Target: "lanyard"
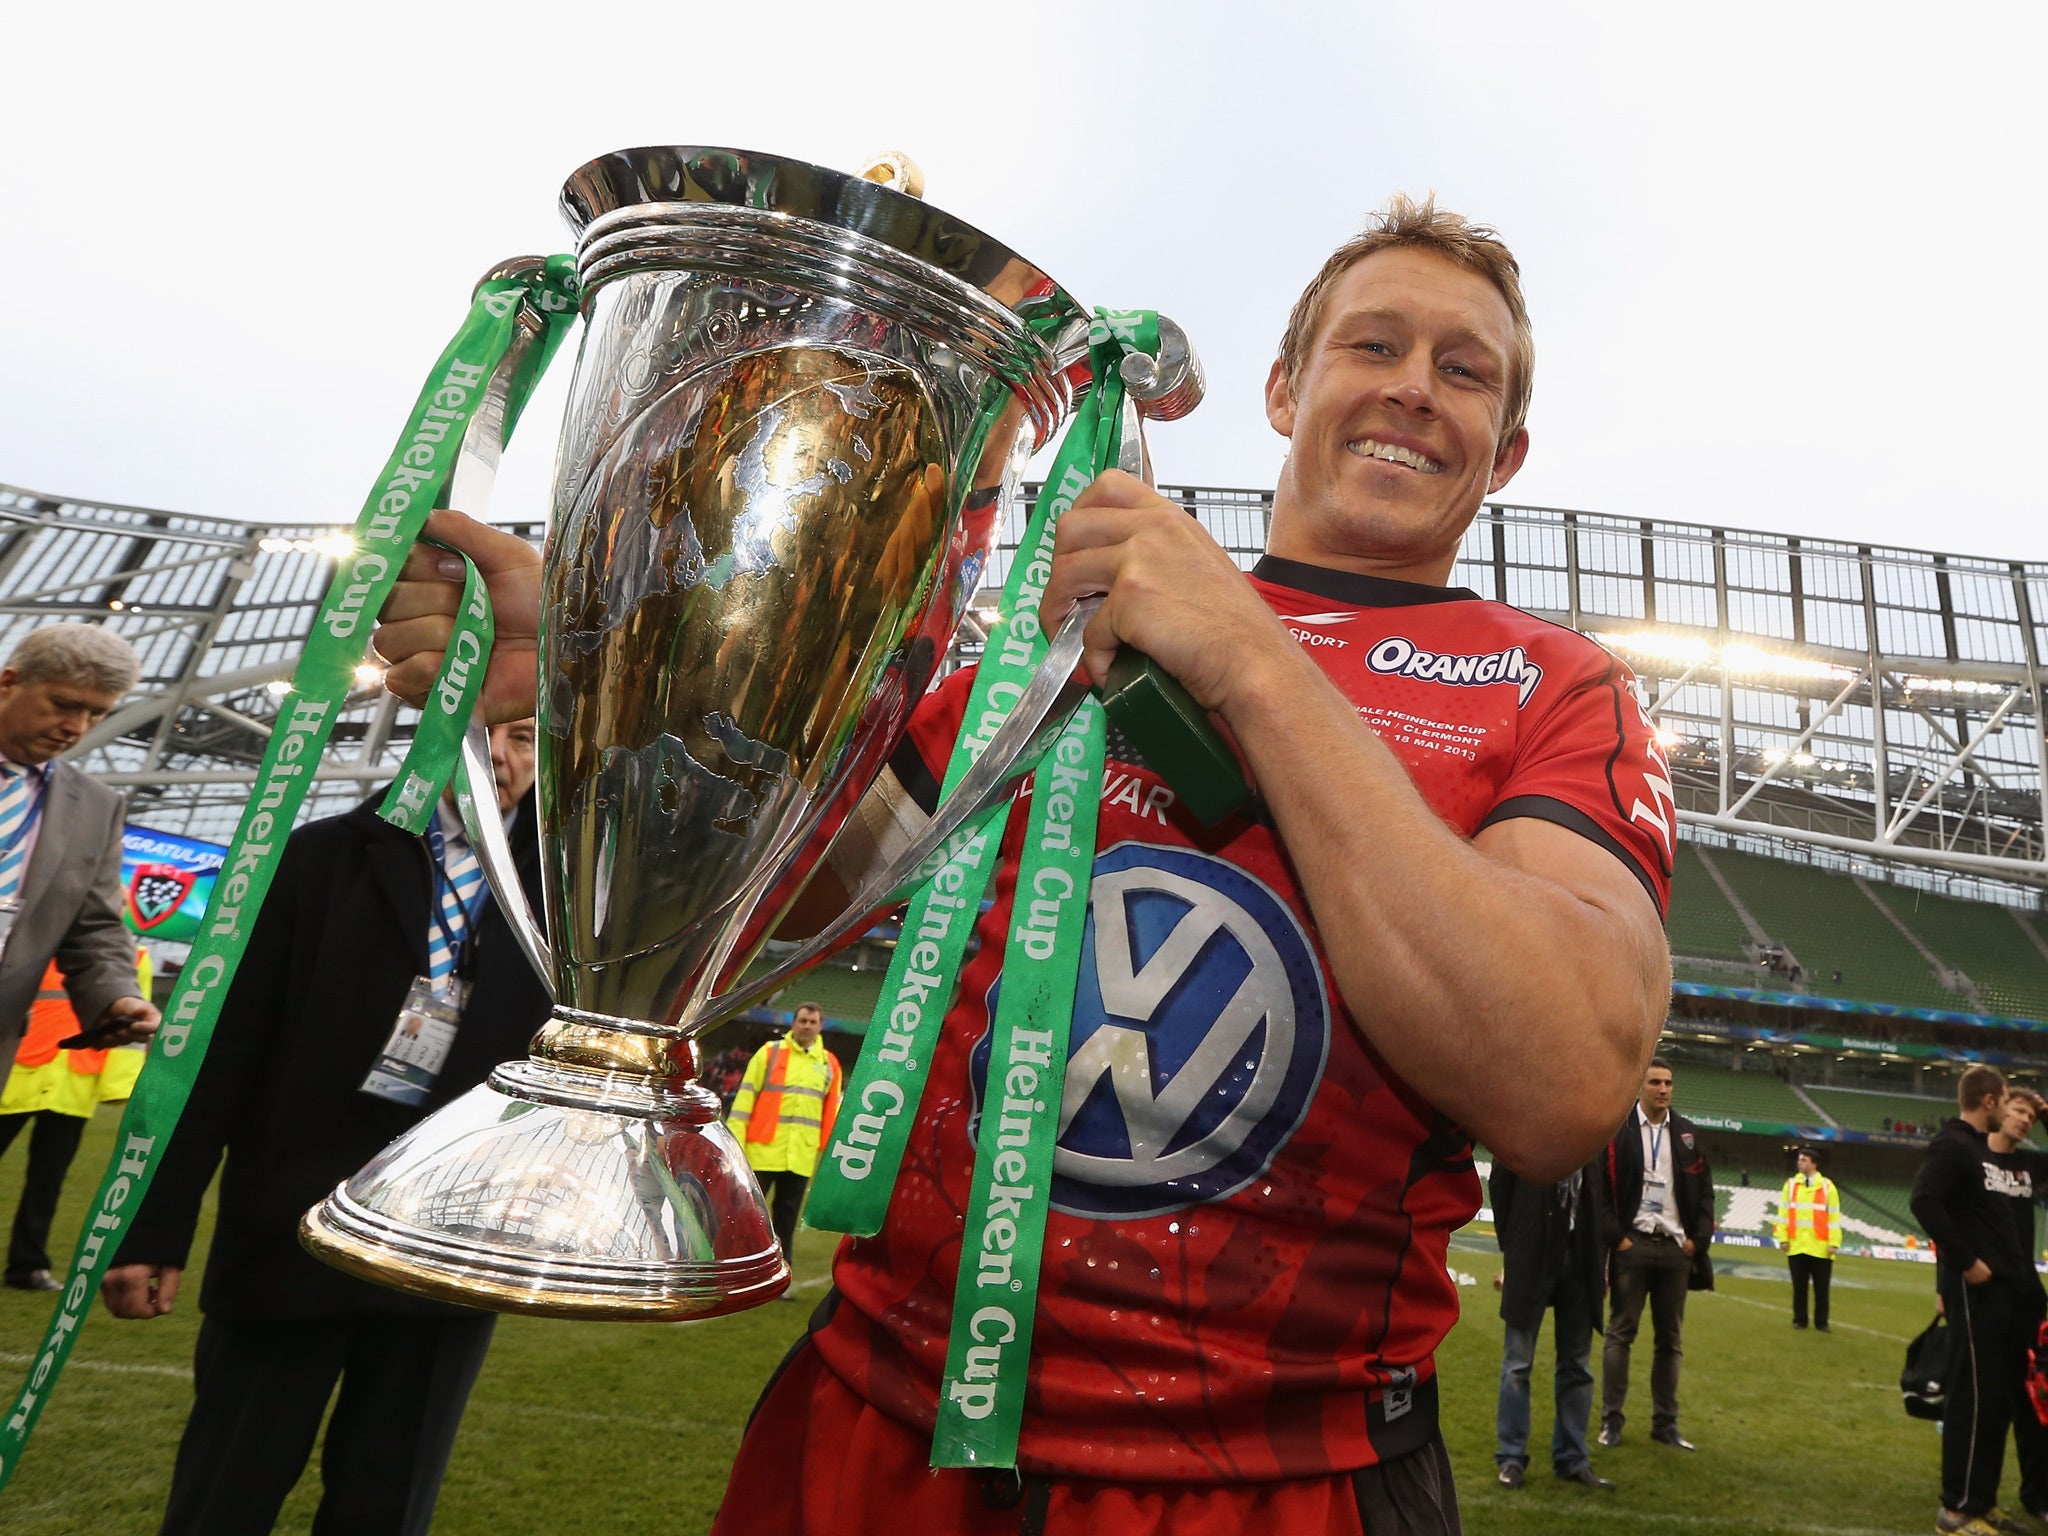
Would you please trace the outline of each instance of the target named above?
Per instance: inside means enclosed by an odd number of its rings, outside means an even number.
[[[1648,1173],[1655,1174],[1661,1153],[1666,1127],[1668,1123],[1668,1118],[1666,1123],[1652,1124],[1646,1121],[1650,1144]]]

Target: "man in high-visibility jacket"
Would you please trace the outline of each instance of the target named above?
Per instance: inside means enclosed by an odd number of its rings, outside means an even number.
[[[1819,1172],[1816,1153],[1803,1147],[1797,1154],[1798,1172],[1784,1183],[1774,1233],[1778,1246],[1787,1253],[1793,1288],[1793,1327],[1801,1330],[1808,1326],[1808,1285],[1810,1279],[1814,1293],[1813,1324],[1818,1331],[1829,1331],[1829,1293],[1833,1257],[1841,1242],[1840,1202],[1835,1184]]]
[[[26,1029],[0,1097],[0,1156],[26,1128],[30,1130],[27,1171],[8,1246],[4,1280],[9,1288],[48,1291],[60,1288],[46,1244],[63,1185],[85,1129],[100,1103],[127,1099],[145,1059],[142,1045],[60,1051],[57,1043],[81,1032],[57,962],[50,961],[30,1009]],[[149,953],[137,948],[138,992],[148,998],[151,983]]]
[[[792,1026],[784,1038],[764,1044],[750,1059],[735,1095],[728,1121],[771,1203],[773,1225],[786,1257],[792,1254],[797,1221],[807,1189],[839,1105],[843,1077],[838,1062],[821,1041],[824,1014],[817,1004],[805,1001],[796,1008]]]

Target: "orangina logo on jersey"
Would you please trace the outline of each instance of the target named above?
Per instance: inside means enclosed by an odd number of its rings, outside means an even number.
[[[1080,966],[1052,1186],[1053,1207],[1069,1215],[1137,1219],[1224,1198],[1259,1177],[1304,1118],[1326,1064],[1331,1026],[1325,991],[1311,944],[1293,913],[1270,888],[1241,869],[1195,850],[1122,842],[1097,856]],[[986,1085],[990,1041],[985,1033],[969,1059],[977,1112],[968,1133],[975,1136]],[[1000,983],[990,991],[989,1014],[994,1016]]]

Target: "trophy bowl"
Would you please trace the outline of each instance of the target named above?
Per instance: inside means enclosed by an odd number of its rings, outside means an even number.
[[[733,990],[820,852],[893,752],[973,589],[1020,466],[1069,413],[1087,318],[1043,273],[983,233],[902,191],[798,161],[724,148],[646,148],[603,156],[569,178],[561,204],[575,234],[585,330],[562,432],[543,573],[537,784],[546,932],[527,941],[557,1004],[529,1054],[415,1127],[304,1218],[301,1240],[324,1261],[387,1285],[476,1307],[590,1317],[685,1319],[749,1307],[782,1291],[789,1276],[752,1171],[698,1075],[695,1034],[730,1011]],[[474,832],[500,902],[518,902],[493,825]]]

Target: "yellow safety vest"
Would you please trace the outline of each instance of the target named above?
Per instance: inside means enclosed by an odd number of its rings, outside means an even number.
[[[99,1050],[58,1050],[55,1042],[77,1032],[79,1026],[63,987],[61,970],[51,961],[31,1009],[29,1024],[11,1072],[0,1089],[0,1115],[30,1114],[47,1110],[80,1118],[91,1118],[99,1103],[128,1099],[145,1059],[145,1047],[138,1045]],[[151,985],[151,961],[147,950],[138,947],[138,993],[147,998]]]
[[[758,1172],[789,1172],[811,1177],[838,1106],[842,1081],[838,1063],[820,1038],[806,1051],[787,1037],[760,1047],[748,1065],[728,1116],[728,1125],[739,1139],[750,1166]]]
[[[1779,1211],[1773,1232],[1780,1247],[1790,1253],[1830,1258],[1841,1242],[1840,1198],[1832,1181],[1817,1173],[1810,1178],[1796,1174],[1787,1180],[1780,1194]]]

